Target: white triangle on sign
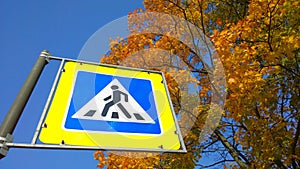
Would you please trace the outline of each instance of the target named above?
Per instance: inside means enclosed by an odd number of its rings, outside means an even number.
[[[72,118],[84,119],[89,120],[115,121],[120,122],[124,122],[147,123],[155,123],[154,121],[147,113],[137,102],[124,87],[116,78],[105,87],[94,97],[74,114]]]

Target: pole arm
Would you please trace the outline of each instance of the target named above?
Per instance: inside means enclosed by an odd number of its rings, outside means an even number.
[[[38,80],[45,66],[49,61],[49,59],[47,58],[50,54],[47,50],[43,50],[38,58],[31,71],[21,89],[14,102],[9,110],[6,115],[5,119],[4,119],[0,128],[0,143],[2,143],[2,145],[1,149],[3,150],[3,142],[5,142],[5,138],[9,135],[12,135],[14,130],[23,111]],[[4,157],[6,154],[8,149],[5,151],[0,151],[0,159]]]

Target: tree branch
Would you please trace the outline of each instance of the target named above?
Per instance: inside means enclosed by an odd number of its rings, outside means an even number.
[[[215,132],[214,132],[217,136],[225,148],[226,148],[233,158],[237,163],[240,167],[247,169],[249,169],[250,168],[249,163],[250,162],[245,162],[241,159],[239,154],[241,153],[237,151],[228,141],[224,136],[219,130],[215,130]],[[245,158],[244,160],[246,160]]]
[[[273,49],[271,43],[271,29],[272,19],[272,15],[270,11],[269,23],[268,26],[268,38],[267,42],[269,46],[271,52],[273,52]]]
[[[214,163],[210,165],[205,166],[203,165],[198,164],[195,166],[200,166],[202,168],[209,168],[217,165],[222,163],[229,162],[233,162],[236,160],[225,160],[227,159],[220,161]]]
[[[295,135],[294,139],[292,143],[292,155],[296,155],[296,150],[297,144],[299,140],[300,132],[300,118],[298,118],[298,122]],[[294,168],[296,169],[298,165],[296,164],[296,160],[293,156],[292,163],[293,168]]]

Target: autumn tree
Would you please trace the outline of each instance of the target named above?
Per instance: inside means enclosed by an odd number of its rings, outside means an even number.
[[[138,9],[129,15],[129,29],[132,34],[124,39],[111,40],[111,50],[100,61],[106,63],[160,70],[166,73],[168,86],[176,113],[181,114],[180,125],[188,151],[188,154],[175,154],[165,153],[161,154],[133,153],[124,154],[108,153],[107,158],[100,152],[95,152],[95,158],[100,161],[99,167],[106,165],[110,168],[194,168],[198,166],[205,168],[221,166],[228,168],[300,168],[300,148],[299,144],[300,126],[300,53],[300,2],[296,0],[287,1],[283,0],[182,0],[144,0],[145,9]],[[134,15],[149,12],[163,13],[181,18],[198,27],[205,36],[209,37],[212,42],[217,55],[209,55],[214,60],[218,56],[221,60],[227,82],[226,89],[226,101],[222,118],[218,126],[207,140],[198,140],[212,107],[208,106],[214,101],[211,93],[215,90],[216,85],[211,75],[213,61],[209,62],[198,52],[188,42],[195,42],[194,36],[186,36],[185,40],[174,38],[174,30],[166,27],[171,18],[156,26],[154,20],[159,19],[152,16],[140,18]],[[192,83],[198,92],[193,93],[189,92]],[[196,33],[188,26],[183,31]],[[206,163],[200,159],[210,157]],[[144,158],[133,158],[142,154]],[[154,28],[148,32],[149,25]],[[165,34],[159,34],[162,30]],[[180,28],[178,23],[176,28]]]

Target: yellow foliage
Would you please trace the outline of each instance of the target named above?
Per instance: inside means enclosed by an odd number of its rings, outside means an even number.
[[[299,53],[300,49],[300,0],[253,0],[249,1],[243,0],[239,1],[223,0],[192,0],[188,1],[158,0],[144,0],[145,11],[168,13],[185,19],[197,26],[212,40],[216,51],[223,64],[227,81],[227,95],[226,106],[223,119],[218,130],[234,139],[227,141],[232,145],[239,145],[232,149],[222,141],[224,148],[234,158],[234,151],[238,153],[235,163],[226,163],[223,168],[237,168],[243,164],[249,168],[295,168],[300,167],[300,145],[299,141],[300,125],[299,105],[300,95],[300,58]],[[195,79],[185,76],[186,71],[197,68],[201,62],[200,57],[189,49],[187,45],[170,36],[164,36],[148,33],[129,36],[125,39],[111,40],[111,51],[102,58],[100,62],[153,69],[160,68],[165,74],[172,101],[176,106],[176,113],[183,113],[182,107],[197,104],[195,110],[188,110],[188,116],[183,117],[179,123],[185,135],[184,140],[190,153],[184,154],[143,154],[143,158],[132,157],[136,154],[117,155],[109,152],[106,159],[103,153],[97,151],[94,158],[100,161],[98,167],[121,168],[194,168],[197,161],[201,156],[199,145],[212,145],[215,140],[221,138],[214,135],[205,143],[199,143],[198,139],[206,118],[211,100],[210,94],[213,88],[206,71],[200,70],[195,70]],[[197,98],[198,102],[182,102],[188,95],[183,81],[193,82],[196,87],[200,87],[198,95],[193,97]],[[133,30],[143,28],[143,21],[129,20]],[[190,118],[198,115],[191,130],[185,130]],[[186,64],[176,64],[178,59]],[[139,9],[131,13],[145,12]],[[174,32],[169,32],[165,35],[170,35]],[[183,69],[187,65],[188,69]]]

